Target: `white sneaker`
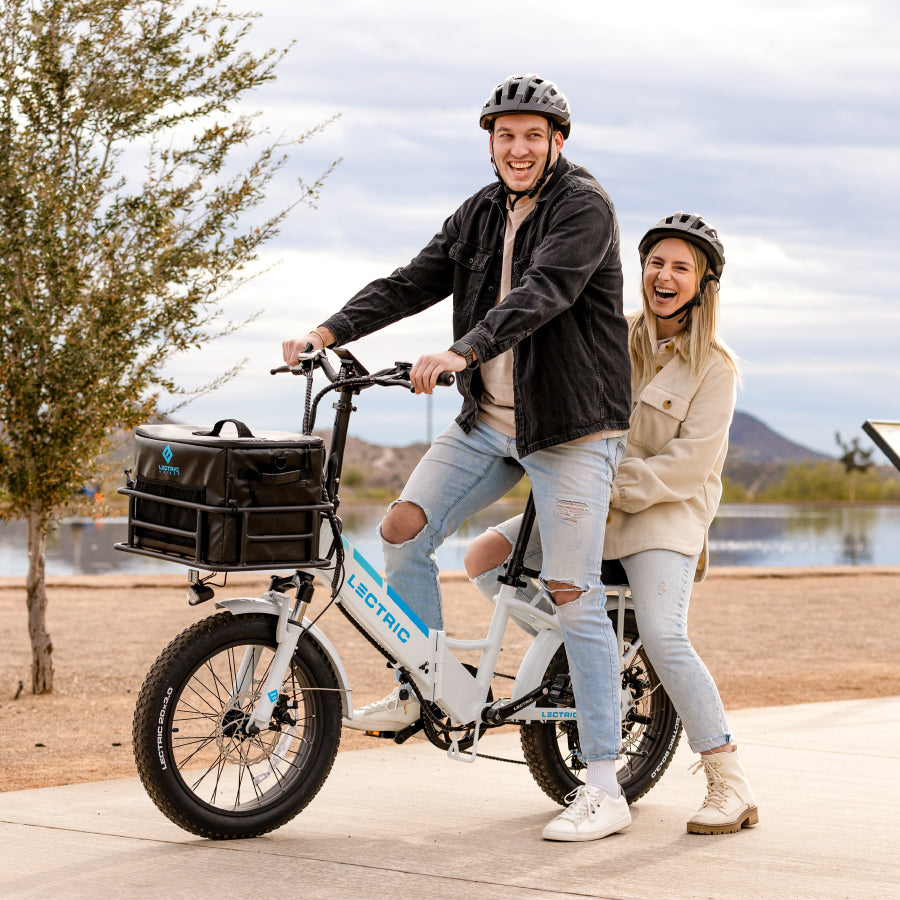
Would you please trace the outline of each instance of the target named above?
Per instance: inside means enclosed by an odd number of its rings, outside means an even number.
[[[401,687],[399,684],[388,696],[381,700],[353,711],[353,723],[367,731],[398,731],[416,722],[420,715],[420,705],[412,691],[408,688],[402,688],[409,696],[405,701],[400,698]]]
[[[630,810],[624,796],[614,799],[599,788],[582,785],[565,798],[569,803],[567,808],[547,825],[541,834],[545,840],[569,841],[588,841],[602,838],[628,827],[632,821]]]

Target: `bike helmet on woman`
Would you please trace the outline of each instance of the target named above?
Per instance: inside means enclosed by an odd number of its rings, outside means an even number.
[[[566,140],[570,132],[570,114],[569,105],[566,97],[553,82],[546,80],[535,74],[513,75],[495,87],[483,105],[480,118],[480,127],[491,132],[494,119],[500,115],[522,113],[540,115],[547,118]]]
[[[701,304],[704,290],[711,281],[719,282],[725,263],[724,248],[715,229],[708,225],[699,215],[679,212],[660,220],[656,225],[648,230],[641,240],[638,246],[642,270],[646,263],[647,257],[653,247],[660,241],[671,236],[691,243],[703,250],[708,262],[709,270],[700,280],[697,294],[694,298],[672,314],[657,318],[668,319],[678,316],[684,317],[680,321],[687,321],[691,313],[693,307]]]
[[[639,243],[639,251],[642,267],[651,248],[659,241],[667,237],[676,237],[695,244],[703,250],[708,259],[710,268],[717,280],[721,277],[725,262],[724,248],[715,229],[708,225],[699,215],[678,212],[673,215],[663,218],[653,227],[649,229]]]

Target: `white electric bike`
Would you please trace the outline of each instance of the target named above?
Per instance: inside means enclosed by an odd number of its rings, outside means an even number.
[[[402,688],[421,702],[421,719],[400,732],[377,735],[401,743],[418,732],[456,761],[472,762],[481,756],[479,740],[490,729],[509,724],[519,725],[525,763],[540,787],[559,804],[582,782],[586,766],[580,755],[575,706],[564,646],[555,616],[516,597],[523,578],[537,576],[523,565],[524,550],[535,516],[530,497],[521,533],[497,597],[487,634],[480,640],[459,640],[427,626],[342,533],[337,515],[341,469],[354,395],[373,385],[410,387],[408,362],[370,375],[348,351],[338,348],[339,372],[332,367],[324,351],[302,355],[297,366],[272,370],[308,376],[304,433],[311,434],[318,402],[329,390],[340,392],[322,485],[330,530],[322,528],[321,557],[312,567],[271,577],[269,590],[259,596],[217,600],[219,612],[190,626],[164,649],[149,672],[139,694],[133,724],[134,751],[139,774],[151,798],[165,815],[189,832],[217,840],[258,836],[287,823],[313,799],[331,770],[343,728],[363,728],[354,713],[351,687],[337,649],[309,613],[314,577],[331,589],[333,603],[396,671]],[[669,765],[681,733],[681,722],[647,658],[638,633],[623,569],[604,571],[608,612],[616,631],[621,662],[622,749],[617,777],[629,803],[648,792]],[[510,619],[535,635],[505,697],[494,697],[491,690],[504,633]],[[194,568],[189,574],[191,603],[211,598],[213,590]],[[323,373],[330,383],[311,401],[313,373]],[[478,667],[459,662],[457,652],[480,651]]]

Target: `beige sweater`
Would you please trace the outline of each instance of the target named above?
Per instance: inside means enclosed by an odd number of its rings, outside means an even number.
[[[707,531],[717,511],[722,491],[721,474],[728,446],[728,433],[735,407],[736,377],[720,354],[715,353],[696,378],[691,374],[690,365],[674,339],[657,352],[654,361],[658,373],[647,384],[632,384],[633,407],[625,454],[612,488],[610,517],[604,546],[604,558],[617,558],[649,549],[667,549],[690,555],[699,553],[698,580],[706,576],[707,564]]]

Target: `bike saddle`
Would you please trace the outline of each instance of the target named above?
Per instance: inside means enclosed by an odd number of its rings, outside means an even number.
[[[604,585],[628,585],[628,577],[622,564],[619,559],[602,559],[601,577]]]

